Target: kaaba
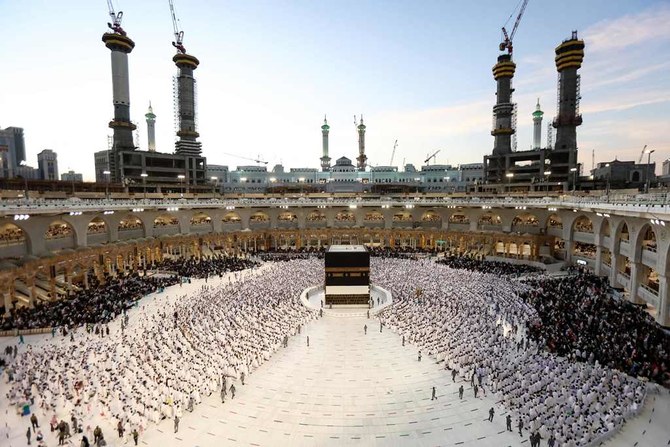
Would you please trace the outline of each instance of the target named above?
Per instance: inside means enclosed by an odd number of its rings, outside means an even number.
[[[368,305],[370,297],[370,254],[363,245],[331,245],[325,254],[325,305]]]

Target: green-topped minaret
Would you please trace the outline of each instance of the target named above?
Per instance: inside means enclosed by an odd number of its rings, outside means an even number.
[[[322,133],[322,157],[320,158],[322,171],[326,172],[330,170],[330,163],[331,159],[329,156],[328,137],[329,139],[329,127],[326,116],[324,116],[324,121],[321,127]]]
[[[532,113],[534,126],[533,139],[533,143],[532,150],[539,150],[541,147],[541,140],[542,122],[544,113],[541,109],[539,101],[539,97],[536,106],[536,110]]]

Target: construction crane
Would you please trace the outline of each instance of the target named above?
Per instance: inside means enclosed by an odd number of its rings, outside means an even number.
[[[437,151],[432,154],[433,155],[428,156],[426,160],[423,162],[427,164],[428,166],[431,159],[433,159],[434,160],[436,156],[441,150],[437,150]]]
[[[392,154],[390,162],[390,166],[393,166],[393,162],[397,146],[398,143],[397,138],[394,143],[393,148]]]
[[[121,23],[123,16],[123,11],[115,12],[112,0],[107,0],[109,12],[112,22],[107,23],[108,27],[114,31],[114,32],[123,36],[126,36],[126,32],[121,28]]]
[[[502,28],[502,32],[504,36],[504,40],[500,43],[499,48],[501,52],[507,49],[509,55],[512,56],[513,50],[513,39],[515,35],[529,0],[523,0],[520,10],[513,27],[511,32],[509,34],[504,26]],[[512,14],[506,23],[507,24],[511,18],[513,14]]]
[[[186,54],[185,46],[184,48],[183,44],[183,40],[184,34],[183,30],[180,30],[178,20],[176,17],[173,0],[169,0],[169,5],[171,13],[172,18],[175,41],[172,42],[172,45],[176,48],[178,52],[182,54]]]
[[[641,154],[639,158],[638,164],[641,164],[643,160],[643,158],[646,152],[645,153],[647,146],[648,145],[644,145],[643,149],[642,150]]]
[[[224,153],[222,154],[242,159],[252,161],[256,163],[261,164],[267,165],[269,163],[266,161],[264,161],[260,159],[260,155],[257,159],[237,155],[237,154],[228,153]]]

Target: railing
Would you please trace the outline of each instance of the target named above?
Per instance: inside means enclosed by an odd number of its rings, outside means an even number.
[[[640,213],[649,213],[655,216],[670,214],[670,194],[641,194],[639,195],[581,196],[564,196],[539,198],[519,197],[488,197],[482,198],[474,196],[464,198],[448,197],[437,198],[418,196],[374,198],[367,199],[363,196],[347,198],[261,198],[257,199],[247,198],[236,199],[232,198],[216,198],[212,199],[194,198],[187,199],[89,200],[72,199],[54,200],[31,199],[5,200],[0,205],[0,215],[61,213],[68,211],[113,210],[129,210],[133,208],[158,209],[177,206],[186,209],[213,208],[222,209],[227,206],[240,207],[257,207],[270,208],[282,206],[306,207],[329,206],[347,206],[354,203],[363,206],[376,206],[387,205],[401,207],[407,205],[432,206],[458,205],[479,207],[484,205],[500,207],[526,206],[540,208],[558,207],[579,209],[591,211],[630,211]]]

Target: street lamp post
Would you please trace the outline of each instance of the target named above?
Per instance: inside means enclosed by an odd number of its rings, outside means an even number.
[[[549,188],[549,185],[547,179],[547,177],[551,175],[553,173],[549,170],[546,170],[542,173],[544,174],[543,181],[545,184],[546,189],[548,192]]]
[[[604,166],[607,168],[606,177],[606,195],[608,198],[609,200],[610,186],[610,164],[608,163]]]
[[[185,178],[185,176],[186,175],[180,174],[176,177],[179,179],[180,187],[180,192],[182,199],[183,197],[183,182]]]
[[[106,187],[105,192],[105,196],[108,201],[109,197],[109,188],[110,178],[111,172],[108,170],[103,171],[103,173],[105,177],[105,185]]]
[[[509,172],[504,175],[507,177],[508,182],[508,193],[510,190],[511,186],[511,180],[514,176],[514,173]]]
[[[216,192],[216,188],[218,185],[218,177],[212,175],[211,180],[213,183],[213,194],[217,193]]]
[[[648,161],[646,169],[646,178],[645,189],[645,193],[649,193],[650,185],[650,179],[651,181],[649,169],[650,171],[650,160],[651,154],[656,151],[654,150],[646,149],[645,152],[648,156]]]
[[[576,167],[572,167],[571,169],[570,167],[570,171],[573,175],[573,179],[572,188],[573,194],[576,190],[576,177],[577,169]]]
[[[146,179],[148,176],[149,175],[145,172],[143,172],[139,175],[142,177],[143,189],[143,198],[146,199]]]

